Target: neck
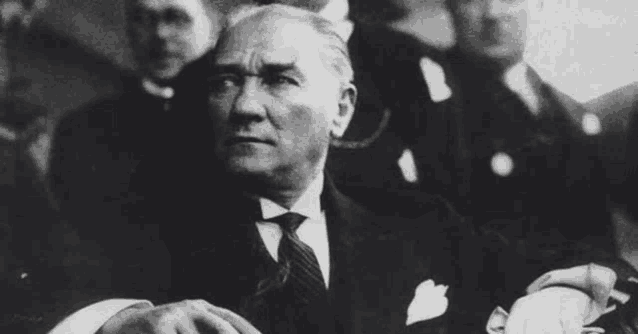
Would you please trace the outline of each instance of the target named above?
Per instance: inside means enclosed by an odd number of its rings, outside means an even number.
[[[238,175],[234,177],[239,185],[239,189],[244,189],[244,193],[253,198],[267,198],[285,208],[290,209],[302,196],[308,189],[312,183],[319,177],[322,170],[318,170],[317,172],[303,177],[296,176],[288,174],[288,177],[246,177],[246,175]]]
[[[473,72],[478,72],[481,77],[495,79],[502,82],[509,70],[524,62],[521,58],[515,58],[503,60],[492,59],[485,57],[477,56],[468,52],[457,46],[452,51],[452,57],[457,59],[455,63],[463,65],[462,68],[469,69]]]
[[[164,79],[149,77],[151,76],[147,76],[142,80],[145,80],[156,86],[160,88],[163,88],[171,86],[172,82],[172,80],[168,79]]]

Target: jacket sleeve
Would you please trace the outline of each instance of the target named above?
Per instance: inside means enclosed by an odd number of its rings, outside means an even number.
[[[527,294],[533,293],[549,287],[560,286],[579,290],[590,296],[594,302],[594,309],[585,320],[585,324],[590,324],[605,318],[605,328],[610,331],[626,327],[627,319],[626,314],[631,311],[631,304],[627,302],[635,297],[638,273],[626,262],[612,254],[584,243],[565,240],[555,240],[544,243],[533,243],[529,241],[509,239],[496,232],[484,230],[477,237],[482,251],[484,268],[477,274],[479,283],[490,288],[494,293],[491,302],[508,310],[517,299]]]
[[[156,270],[156,263],[162,268],[166,257],[146,243],[143,237],[152,233],[139,234],[134,231],[113,231],[110,236],[117,237],[118,242],[110,242],[121,248],[107,249],[95,240],[82,239],[67,222],[61,220],[56,222],[47,222],[39,225],[45,226],[38,231],[34,230],[26,234],[14,234],[12,243],[25,243],[29,247],[14,248],[6,259],[9,263],[5,272],[0,273],[0,293],[3,297],[0,302],[0,333],[47,333],[65,319],[90,305],[110,299],[125,299],[154,300],[161,299],[168,285],[157,283],[170,276]],[[136,242],[136,247],[129,247],[129,242]],[[29,251],[18,251],[23,248]]]

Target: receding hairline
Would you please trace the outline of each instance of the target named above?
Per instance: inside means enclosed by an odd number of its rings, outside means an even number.
[[[296,25],[306,26],[314,34],[316,41],[311,41],[305,45],[313,44],[317,47],[318,55],[324,64],[335,70],[341,81],[351,82],[353,78],[353,71],[347,43],[338,32],[334,23],[320,15],[307,10],[280,4],[272,4],[263,6],[242,6],[238,8],[228,16],[225,26],[221,34],[218,46],[221,46],[227,42],[230,36],[234,35],[233,31],[238,28],[244,28],[247,24],[254,32],[269,33],[269,29],[264,29],[259,26],[265,24],[275,29],[280,29],[287,26],[286,22],[292,21]],[[218,47],[213,54],[218,55],[223,47]],[[217,58],[213,55],[212,59]]]
[[[231,13],[234,9],[246,4],[251,3],[250,0],[205,0],[181,0],[184,1],[197,1],[202,7],[206,12],[206,14],[227,14]],[[133,6],[145,0],[124,0],[126,11]]]

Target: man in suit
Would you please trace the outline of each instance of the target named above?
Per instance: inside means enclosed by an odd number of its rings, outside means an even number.
[[[429,176],[422,183],[424,190],[444,193],[462,214],[472,218],[477,226],[491,226],[518,237],[540,238],[550,235],[576,240],[585,240],[615,252],[609,213],[606,204],[603,171],[594,146],[600,131],[600,120],[580,104],[543,81],[523,59],[529,23],[542,9],[542,0],[525,0],[510,2],[499,0],[446,1],[457,35],[456,46],[446,53],[446,61],[442,65],[446,79],[427,85],[443,85],[451,89],[452,96],[440,104],[437,120],[423,125],[423,134],[416,153],[422,173]]]
[[[121,215],[120,204],[131,200],[126,195],[130,175],[144,155],[154,148],[158,138],[166,136],[179,136],[181,130],[199,122],[188,114],[179,114],[169,110],[174,91],[170,82],[181,70],[184,65],[200,57],[215,44],[222,21],[222,12],[232,5],[232,1],[220,2],[201,0],[192,1],[176,0],[165,1],[149,0],[127,0],[125,4],[128,37],[138,65],[138,72],[126,74],[122,79],[122,94],[100,100],[62,119],[53,137],[53,146],[51,156],[50,185],[57,199],[60,211],[77,223],[101,216],[105,219],[118,219]]]
[[[154,205],[156,213],[131,227],[150,230],[159,225],[159,235],[148,235],[157,248],[146,248],[144,239],[134,239],[135,247],[127,248],[119,239],[120,255],[109,269],[111,288],[122,288],[120,297],[147,297],[161,305],[155,306],[144,300],[110,299],[86,306],[87,300],[74,304],[76,311],[59,324],[50,334],[65,333],[178,333],[187,332],[256,333],[366,333],[483,331],[496,296],[505,308],[512,306],[507,328],[508,332],[563,331],[575,333],[605,312],[616,281],[626,282],[634,271],[615,265],[613,259],[576,253],[555,253],[542,261],[540,257],[521,268],[522,258],[506,258],[497,244],[479,246],[445,203],[432,201],[420,220],[410,220],[373,214],[338,192],[324,170],[331,138],[343,135],[353,115],[356,95],[347,47],[330,22],[310,12],[281,5],[247,8],[232,16],[209,66],[191,68],[201,79],[187,83],[208,93],[199,97],[208,101],[214,137],[211,150],[217,161],[201,169],[210,173],[185,177],[160,197],[172,194],[163,205]],[[512,304],[520,290],[550,267],[565,269],[546,274],[528,287],[528,295]],[[204,159],[193,158],[190,163],[204,166]],[[502,266],[499,270],[489,270],[488,262]],[[513,269],[506,282],[501,279],[506,270]],[[182,196],[186,189],[196,196]]]

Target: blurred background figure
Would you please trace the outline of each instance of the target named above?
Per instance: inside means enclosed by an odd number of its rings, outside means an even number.
[[[620,255],[638,268],[638,194],[636,190],[638,186],[638,83],[623,87],[589,102],[590,108],[602,116],[604,131],[600,147],[600,154],[605,165],[607,179],[610,185],[609,200],[613,215],[616,231],[615,230]]]
[[[168,136],[171,129],[182,129],[197,122],[188,110],[171,110],[170,103],[175,93],[169,85],[185,64],[194,61],[215,45],[222,22],[223,12],[233,4],[229,2],[210,2],[206,0],[127,0],[125,4],[126,30],[137,66],[137,70],[126,75],[122,80],[123,92],[91,103],[61,120],[54,135],[54,144],[51,154],[50,183],[58,201],[61,212],[74,221],[90,221],[94,218],[117,220],[124,217],[123,205],[137,200],[129,190],[130,177],[140,160],[152,150],[167,150],[162,139]],[[171,160],[171,152],[167,152],[166,158]],[[92,222],[89,230],[94,231]]]
[[[46,133],[46,109],[19,98],[18,92],[30,83],[20,75],[18,63],[20,56],[19,50],[25,39],[34,19],[47,5],[47,1],[5,1],[0,4],[0,232],[0,249],[3,249],[0,273],[14,273],[20,265],[18,258],[35,251],[30,241],[42,235],[38,231],[46,233],[46,229],[33,230],[40,224],[46,225],[45,221],[50,217],[51,211],[47,211],[48,207],[48,197],[43,184],[45,171],[39,150],[48,144]]]
[[[598,136],[602,132],[600,119],[575,100],[544,81],[524,59],[531,23],[543,14],[543,0],[520,0],[512,2],[497,0],[450,1],[446,2],[456,34],[456,44],[446,52],[446,61],[442,64],[446,79],[432,84],[449,86],[452,95],[441,104],[446,120],[437,124],[427,124],[416,153],[421,169],[430,177],[422,182],[425,189],[436,189],[445,195],[461,213],[471,219],[476,226],[489,226],[512,236],[541,239],[552,235],[556,239],[585,240],[614,252],[615,248],[610,213],[607,206],[603,166],[596,157]]]

